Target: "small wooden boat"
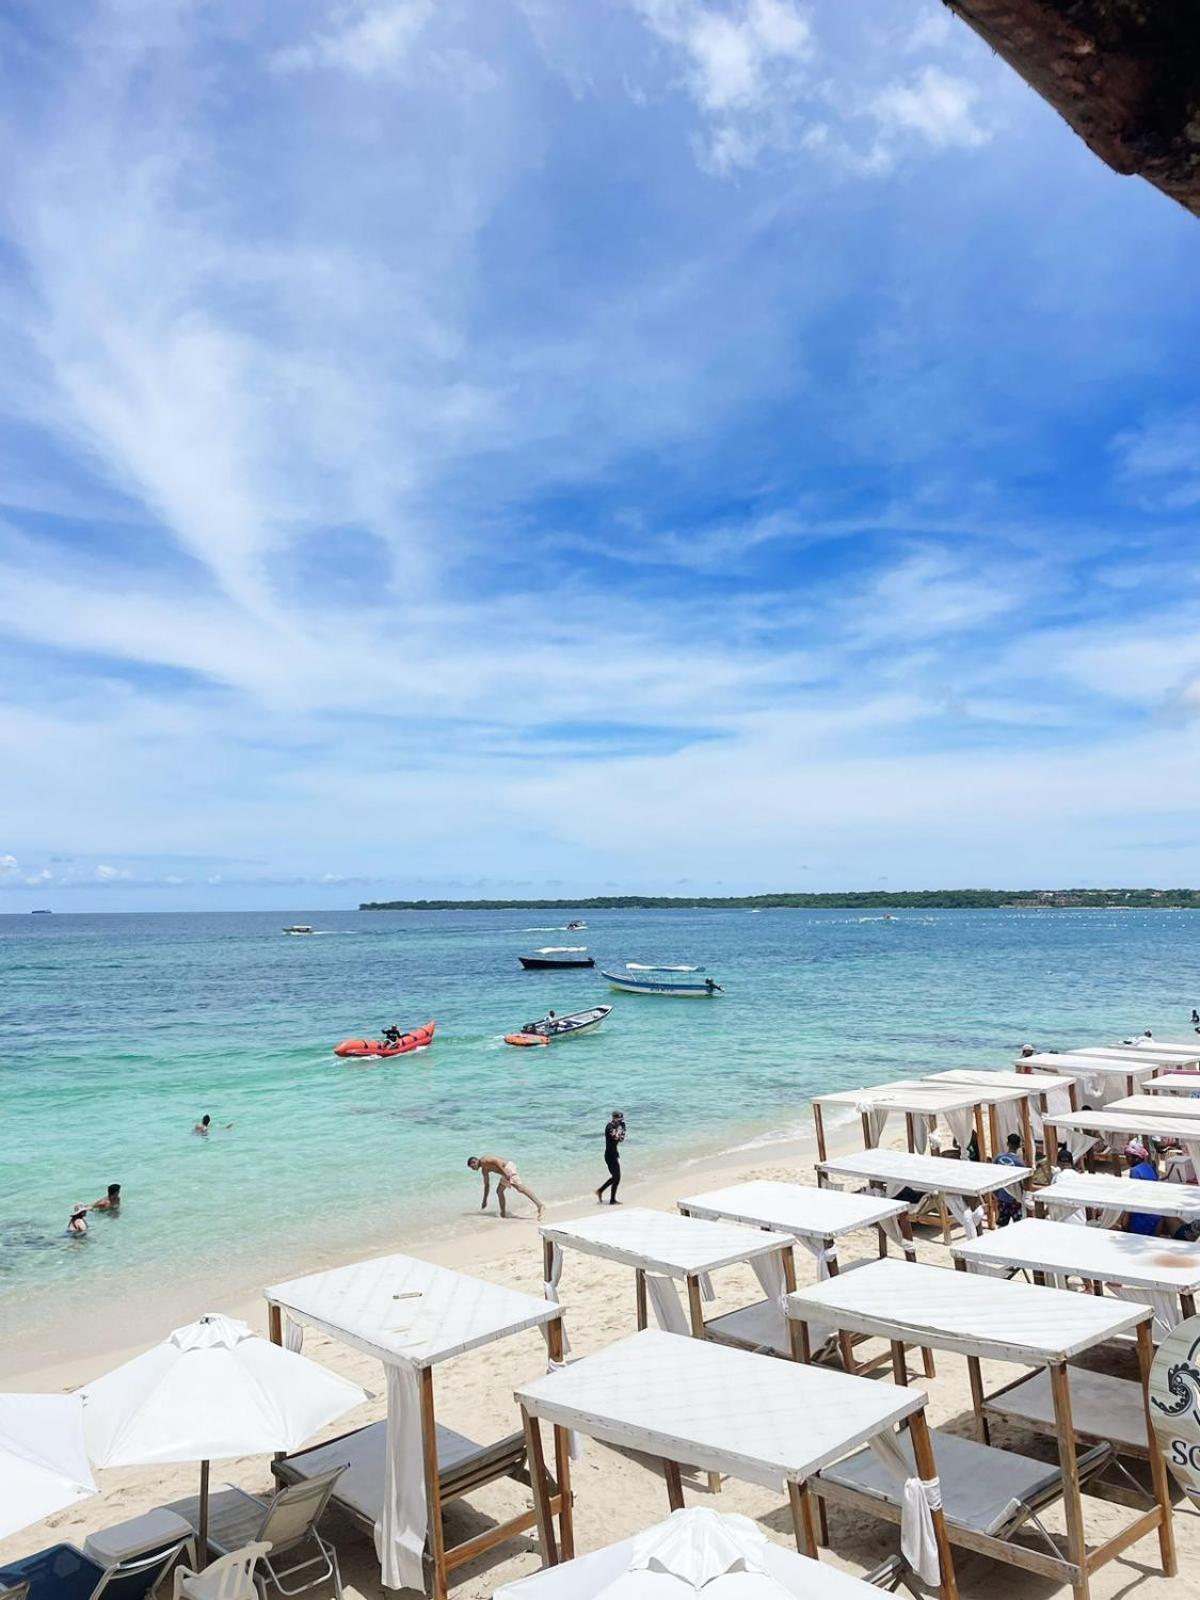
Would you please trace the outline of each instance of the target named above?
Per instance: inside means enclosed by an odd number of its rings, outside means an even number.
[[[663,978],[652,976],[635,976],[627,971],[623,973],[601,972],[613,989],[634,994],[661,995],[680,997],[708,997],[723,990],[710,977],[700,980]]]
[[[595,961],[587,952],[587,947],[544,947],[529,954],[518,957],[525,970],[539,970],[591,968],[595,966]]]
[[[544,1046],[562,1038],[574,1036],[597,1029],[613,1009],[612,1004],[604,1004],[575,1013],[559,1016],[551,1013],[535,1022],[526,1024],[520,1032],[505,1036],[505,1042],[517,1047]]]
[[[587,928],[587,921],[578,920],[568,922],[566,926],[567,931],[581,930]]]
[[[285,934],[292,935],[312,935],[315,931],[311,925],[289,925],[282,930]]]
[[[402,1035],[394,1042],[386,1040],[348,1039],[334,1047],[334,1054],[342,1058],[360,1058],[367,1057],[388,1058],[423,1050],[431,1044],[436,1027],[436,1022],[430,1022]]]

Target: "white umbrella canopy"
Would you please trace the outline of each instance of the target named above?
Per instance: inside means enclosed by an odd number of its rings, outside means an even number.
[[[697,1595],[703,1600],[846,1600],[879,1593],[860,1582],[772,1543],[749,1518],[696,1507],[680,1511],[638,1536],[498,1589],[493,1600],[686,1600]]]
[[[97,1492],[85,1452],[82,1405],[78,1395],[0,1394],[0,1539]]]
[[[296,1449],[316,1432],[368,1398],[362,1389],[318,1364],[256,1335],[246,1323],[213,1313],[175,1331],[163,1342],[83,1389],[83,1425],[88,1454],[97,1467],[201,1461],[201,1536],[206,1535],[208,1468],[210,1460]]]

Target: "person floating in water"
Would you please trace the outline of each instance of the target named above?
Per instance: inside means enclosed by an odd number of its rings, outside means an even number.
[[[610,1190],[609,1205],[620,1204],[617,1193],[621,1179],[620,1147],[626,1136],[626,1122],[622,1111],[614,1109],[604,1131],[605,1143],[604,1160],[610,1176],[596,1191],[597,1202],[602,1204],[605,1191]]]
[[[93,1202],[89,1209],[94,1210],[107,1211],[115,1213],[120,1210],[121,1200],[121,1186],[119,1183],[109,1184],[105,1196]]]
[[[196,1135],[207,1137],[210,1131],[211,1121],[211,1116],[205,1113],[200,1120],[194,1126],[192,1131]]]
[[[1193,1025],[1200,1024],[1200,1012],[1196,1008],[1192,1008],[1191,1015],[1191,1021]]]
[[[87,1215],[88,1207],[82,1204],[77,1204],[73,1207],[67,1227],[67,1236],[82,1237],[88,1233]]]
[[[510,1188],[528,1198],[535,1207],[539,1221],[545,1212],[541,1201],[523,1181],[514,1161],[492,1155],[478,1156],[473,1155],[466,1161],[469,1169],[483,1172],[483,1195],[481,1210],[487,1210],[491,1178],[495,1177],[497,1181],[497,1200],[501,1217],[507,1217],[506,1192]]]

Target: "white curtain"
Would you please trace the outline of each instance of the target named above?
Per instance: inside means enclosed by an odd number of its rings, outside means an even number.
[[[1101,1208],[1095,1221],[1090,1222],[1089,1225],[1105,1229],[1113,1229],[1123,1214],[1122,1208],[1109,1208]]]
[[[880,1224],[887,1238],[901,1248],[906,1257],[911,1260],[916,1260],[916,1246],[914,1241],[905,1237],[901,1230],[899,1218],[894,1216],[884,1219]],[[903,1185],[892,1185],[889,1190],[893,1193]]]
[[[910,1473],[910,1467],[894,1435],[889,1432],[872,1437],[868,1442],[871,1450],[887,1469],[901,1491],[901,1550],[909,1565],[924,1583],[932,1587],[941,1584],[940,1565],[933,1522],[933,1511],[942,1507],[940,1479],[923,1480]]]
[[[1000,1102],[995,1108],[997,1116],[997,1124],[999,1135],[1004,1147],[1009,1136],[1015,1133],[1023,1136],[1023,1128],[1020,1110],[1020,1103],[1016,1101]]]
[[[563,1250],[556,1242],[550,1240],[549,1260],[549,1275],[543,1282],[544,1298],[557,1305],[560,1301],[558,1289],[563,1267]],[[562,1347],[564,1355],[569,1353],[570,1345],[564,1323],[562,1329]]]
[[[887,1112],[874,1106],[869,1102],[858,1102],[855,1108],[858,1113],[866,1119],[867,1131],[871,1147],[878,1146],[887,1122]]]
[[[645,1280],[649,1300],[659,1327],[665,1331],[686,1335],[691,1332],[676,1285],[672,1279],[646,1273]]]
[[[1150,1307],[1153,1312],[1156,1337],[1172,1331],[1183,1319],[1178,1296],[1171,1292],[1113,1283],[1104,1286],[1114,1297],[1124,1301]]]
[[[911,1120],[915,1153],[922,1154],[926,1153],[932,1138],[936,1144],[936,1137],[931,1132],[927,1119],[922,1115],[918,1113],[912,1115]]]
[[[958,1110],[946,1112],[946,1119],[955,1138],[962,1159],[968,1159],[968,1148],[974,1129],[973,1108],[963,1108]]]
[[[287,1315],[284,1320],[284,1347],[289,1351],[296,1353],[301,1352],[304,1340],[304,1325]]]
[[[971,1205],[967,1198],[961,1195],[947,1193],[945,1197],[948,1209],[955,1220],[963,1229],[967,1240],[974,1240],[978,1235],[980,1226],[983,1220],[984,1212],[981,1206]]]
[[[428,1521],[423,1462],[419,1375],[411,1363],[400,1361],[386,1365],[388,1410],[383,1510],[374,1530],[375,1547],[381,1566],[383,1587],[391,1589],[410,1588],[424,1591],[423,1557]]]
[[[797,1236],[798,1241],[815,1260],[818,1282],[827,1280],[830,1275],[830,1266],[839,1262],[836,1246],[826,1247],[822,1241],[808,1237]]]

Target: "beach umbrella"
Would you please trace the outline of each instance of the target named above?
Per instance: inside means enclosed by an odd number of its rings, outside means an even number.
[[[96,1466],[147,1465],[194,1461],[201,1463],[199,1528],[201,1560],[206,1550],[210,1461],[246,1455],[293,1451],[319,1430],[367,1398],[363,1390],[318,1364],[258,1336],[246,1323],[216,1313],[176,1330],[165,1340],[82,1390],[84,1434],[89,1457]]]
[[[85,1451],[82,1404],[78,1395],[0,1394],[0,1539],[97,1492]]]
[[[837,1585],[841,1575],[833,1572],[831,1584],[824,1582],[833,1570],[774,1545],[748,1518],[701,1508],[676,1511],[670,1518],[633,1538],[537,1573],[497,1590],[493,1600],[684,1600],[699,1595],[705,1600],[811,1600],[818,1596],[841,1600],[845,1591]],[[843,1579],[848,1588],[866,1588]]]

